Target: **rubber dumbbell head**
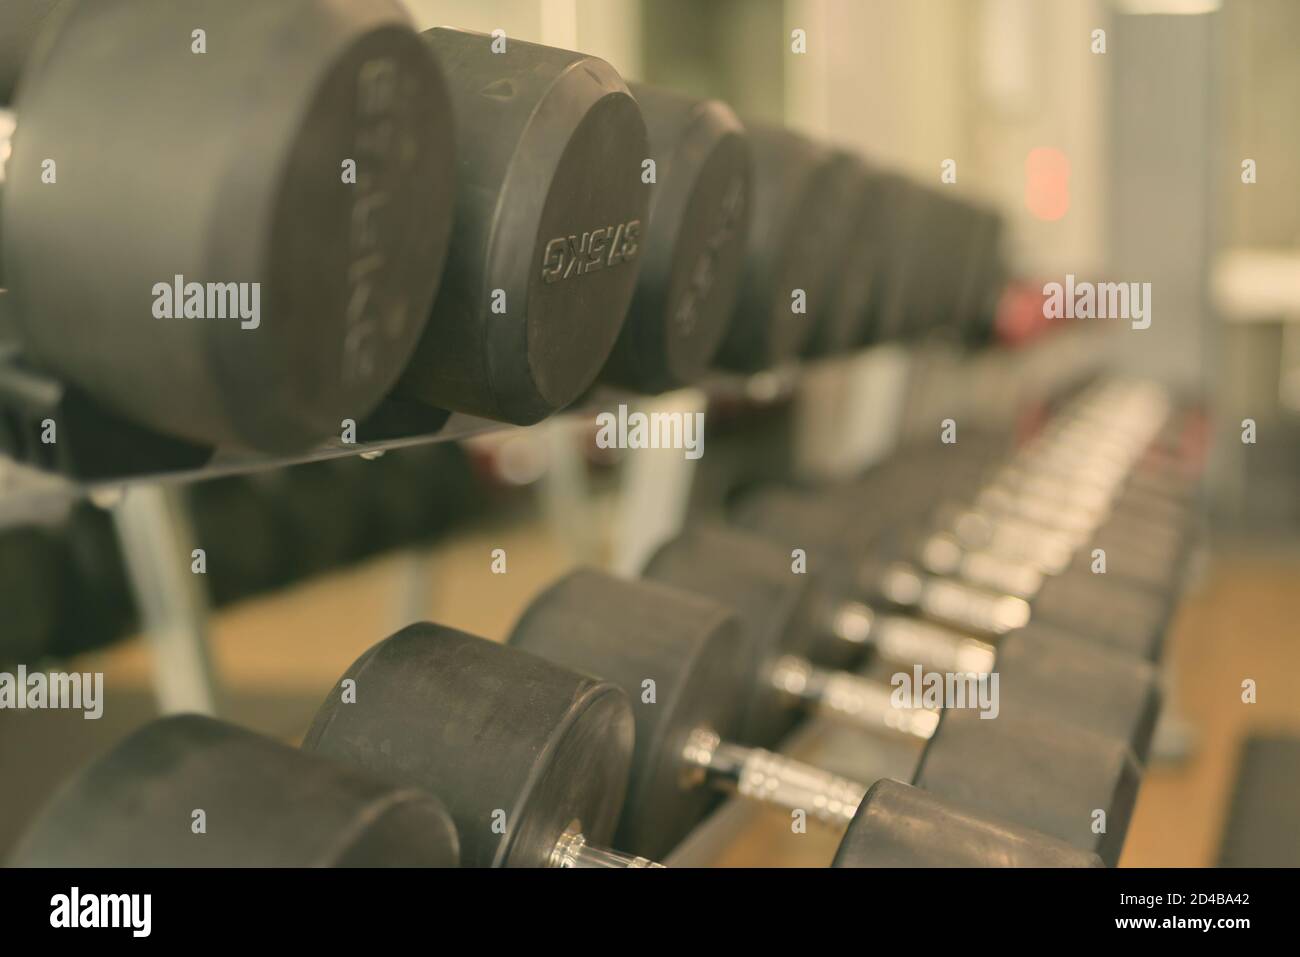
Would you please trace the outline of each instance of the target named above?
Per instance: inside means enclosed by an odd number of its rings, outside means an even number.
[[[813,328],[804,350],[805,355],[816,357],[843,353],[863,344],[868,335],[869,310],[884,259],[884,245],[889,239],[881,232],[880,197],[880,180],[860,159],[844,151],[835,155],[832,182],[841,184],[833,244],[833,278],[826,301],[814,314]]]
[[[1097,855],[1024,827],[974,813],[967,808],[920,789],[885,778],[872,786],[841,842],[832,866],[857,868],[932,867],[1103,867]]]
[[[602,851],[612,836],[622,802],[632,750],[632,714],[624,694],[614,685],[465,633],[432,624],[413,625],[372,647],[350,667],[320,709],[304,741],[305,749],[437,795],[448,809],[460,833],[464,863],[469,866],[572,866],[592,853],[621,866],[647,866],[649,862]],[[355,701],[342,700],[348,685],[355,687]]]
[[[645,117],[656,174],[639,278],[630,311],[603,376],[614,383],[652,394],[696,382],[713,361],[735,311],[753,202],[753,164],[748,139],[731,109],[717,100],[698,100],[636,83],[630,87]]]
[[[453,169],[451,117],[442,72],[392,0],[359,0],[344,6],[313,0],[106,0],[69,5],[35,44],[19,83],[12,153],[4,169],[0,261],[30,359],[80,386],[122,415],[158,431],[202,442],[284,452],[305,448],[369,413],[399,377],[425,324],[450,234]]]
[[[457,833],[445,809],[428,793],[393,785],[226,723],[192,714],[157,720],[140,729],[67,783],[21,839],[9,863],[18,866],[67,867],[183,867],[456,866],[459,860]],[[195,832],[195,810],[203,810],[206,830]]]
[[[866,789],[862,785],[765,750],[736,744],[756,663],[740,621],[731,610],[711,600],[651,582],[622,580],[581,568],[561,579],[531,603],[510,635],[511,644],[573,668],[603,675],[625,690],[635,704],[636,738],[628,795],[615,841],[620,849],[654,858],[662,857],[716,804],[720,790],[807,814],[812,819],[841,827],[850,819]]]
[[[749,231],[741,289],[736,311],[718,356],[719,364],[738,372],[755,372],[798,356],[809,342],[817,315],[828,305],[834,280],[833,267],[848,216],[842,205],[854,171],[836,160],[835,153],[789,130],[757,124],[747,125],[755,156],[754,212]]]
[[[592,383],[611,352],[632,299],[645,241],[650,187],[642,181],[643,163],[650,155],[643,119],[623,80],[606,62],[586,55],[511,39],[496,53],[494,37],[440,27],[423,35],[446,69],[457,131],[455,231],[445,275],[426,331],[399,388],[403,395],[432,405],[517,424],[532,424],[568,405]]]

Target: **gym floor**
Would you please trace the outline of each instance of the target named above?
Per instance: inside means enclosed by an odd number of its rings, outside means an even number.
[[[572,562],[540,523],[509,519],[479,525],[440,543],[416,562],[405,556],[386,557],[214,615],[212,647],[225,695],[225,716],[287,740],[296,740],[339,673],[370,643],[396,629],[422,607],[425,617],[501,640],[529,598]],[[1300,697],[1288,690],[1300,686],[1300,644],[1295,623],[1300,620],[1300,551],[1239,544],[1220,548],[1204,561],[1185,597],[1170,641],[1169,662],[1176,679],[1176,701],[1191,733],[1187,758],[1153,763],[1146,774],[1121,866],[1212,866],[1218,860],[1220,837],[1231,796],[1241,742],[1251,733],[1266,731],[1300,735]],[[0,859],[33,813],[67,774],[146,719],[153,710],[148,647],[136,639],[73,663],[78,670],[103,671],[108,694],[103,718],[86,728],[78,712],[12,712],[0,726],[0,749],[7,767],[21,766],[25,772],[7,781],[0,814]],[[760,818],[717,863],[727,865],[788,864],[824,865],[833,853],[835,840],[801,842],[800,860],[773,860],[764,830],[784,823]],[[509,573],[495,576],[488,568],[493,548],[506,548]],[[1242,681],[1256,681],[1257,702],[1242,703]]]

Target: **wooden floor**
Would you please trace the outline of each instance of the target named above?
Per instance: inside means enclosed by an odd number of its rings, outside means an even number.
[[[1193,757],[1180,766],[1155,766],[1145,778],[1121,864],[1125,866],[1208,866],[1217,860],[1222,822],[1227,811],[1240,743],[1253,730],[1278,730],[1300,735],[1300,559],[1293,554],[1236,551],[1219,556],[1187,597],[1176,622],[1170,656],[1176,679],[1177,699],[1197,738]],[[1248,679],[1257,684],[1256,704],[1243,703],[1242,683]]]
[[[418,563],[408,558],[388,558],[224,611],[213,620],[212,648],[226,693],[226,717],[293,741],[302,734],[316,706],[348,664],[368,646],[418,615],[501,640],[531,595],[555,577],[570,561],[537,527],[512,522],[449,540]],[[1209,562],[1181,608],[1170,647],[1179,707],[1195,734],[1195,750],[1184,763],[1154,765],[1146,776],[1122,863],[1129,866],[1213,864],[1233,778],[1238,743],[1250,729],[1300,729],[1300,556],[1243,551],[1224,554]],[[105,717],[89,735],[84,725],[53,713],[12,713],[0,722],[0,751],[29,769],[0,798],[0,856],[55,783],[89,755],[126,732],[149,712],[150,659],[146,645],[135,640],[77,663],[78,670],[103,670],[110,690]],[[719,863],[824,863],[835,842],[803,845],[812,857],[773,861],[774,844],[755,833]],[[506,549],[508,574],[491,573],[491,551]],[[1258,703],[1242,703],[1242,681],[1257,682]]]

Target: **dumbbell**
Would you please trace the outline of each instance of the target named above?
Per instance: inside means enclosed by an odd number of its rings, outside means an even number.
[[[9,862],[13,866],[68,867],[300,867],[457,866],[459,837],[447,812],[433,796],[413,788],[396,786],[226,723],[194,714],[157,719],[135,732],[68,782],[23,835]]]
[[[975,204],[967,212],[975,219],[972,229],[979,253],[973,265],[973,280],[967,311],[959,330],[960,341],[970,348],[982,348],[998,342],[1000,333],[998,326],[1000,309],[1010,276],[1003,253],[1004,219],[995,210]]]
[[[364,557],[434,541],[460,522],[475,515],[481,505],[473,467],[463,447],[457,442],[441,442],[387,450],[380,459],[368,463],[366,502],[363,509],[370,527],[364,538]]]
[[[610,354],[632,300],[645,243],[649,188],[642,180],[642,164],[650,155],[644,121],[622,78],[605,62],[595,57],[516,40],[438,27],[422,35],[447,71],[451,108],[457,130],[454,240],[429,324],[399,385],[400,398],[516,424],[532,424],[572,403],[591,384]]]
[[[796,573],[791,555],[766,540],[720,525],[696,524],[655,552],[643,572],[646,578],[709,597],[738,611],[754,646],[756,663],[740,739],[767,746],[781,739],[805,709],[869,730],[898,731],[924,742],[934,734],[939,714],[925,709],[905,710],[894,706],[891,687],[874,679],[820,665],[827,641],[839,641],[844,647],[830,650],[832,661],[844,660],[848,651],[870,648],[890,663],[937,673],[980,676],[996,671],[999,708],[1015,714],[1039,714],[1105,735],[1126,744],[1139,760],[1145,756],[1159,711],[1159,687],[1152,666],[1043,629],[1012,634],[994,648],[944,628],[876,613],[856,600],[838,595],[826,576],[813,567]]]
[[[462,861],[468,866],[647,867],[651,861],[609,849],[626,786],[633,739],[633,715],[623,692],[615,685],[459,631],[432,624],[415,624],[371,647],[347,670],[319,710],[304,740],[303,748],[408,787],[438,795],[454,821],[461,840]],[[350,687],[355,699],[344,700]]]
[[[17,525],[0,530],[0,607],[5,608],[5,627],[0,630],[0,663],[34,663],[49,658],[58,659],[105,645],[123,636],[133,624],[134,607],[116,537],[108,515],[91,505],[77,504],[63,521],[54,525]]]
[[[277,511],[276,503],[251,476],[233,474],[192,483],[185,488],[195,547],[203,549],[205,558],[205,582],[208,596],[215,605],[222,606],[281,586],[295,576],[290,559],[292,544],[285,539],[284,517]],[[328,510],[317,515],[318,523],[332,522],[335,518]]]
[[[31,368],[24,360],[15,322],[7,324],[4,315],[8,294],[0,288],[0,427],[0,454],[42,470],[57,472],[79,481],[119,479],[124,476],[201,469],[212,457],[214,448],[167,436],[128,421],[73,385]],[[50,421],[57,424],[57,441],[47,442]],[[0,140],[7,138],[0,130]]]
[[[1159,653],[1168,612],[1165,603],[1148,594],[1114,584],[1089,582],[1078,575],[1072,580],[1049,579],[1034,602],[933,573],[911,562],[899,546],[899,535],[886,533],[867,539],[843,532],[842,509],[795,490],[774,487],[754,491],[735,505],[730,514],[735,524],[790,548],[803,548],[824,567],[834,568],[846,587],[855,591],[864,602],[881,607],[900,608],[985,639],[994,638],[1033,623],[1074,632],[1079,636],[1143,659],[1153,658]],[[1094,598],[1103,597],[1110,608],[1081,607],[1067,590],[1076,586]]]
[[[860,186],[859,169],[846,158],[790,130],[752,122],[746,125],[754,154],[754,206],[745,251],[739,300],[717,358],[719,366],[738,372],[757,372],[797,357],[806,349],[818,320],[834,296],[837,264],[847,232],[856,224],[846,207]],[[802,291],[806,312],[795,312],[796,291]]]
[[[614,836],[634,751],[633,715],[625,693],[616,685],[521,651],[436,624],[414,624],[370,648],[349,668],[319,710],[303,747],[394,782],[440,795],[456,823],[465,865],[606,868],[655,866],[648,858],[624,853]],[[961,811],[938,798],[908,801],[909,787],[897,784],[893,818],[957,820],[983,834],[984,852],[966,842],[960,861],[974,864],[1054,860],[1059,867],[1093,863],[1095,858],[1049,838]],[[849,829],[840,866],[865,866],[878,856],[880,817],[859,812]],[[918,851],[918,860],[936,850]]]
[[[889,530],[906,538],[899,550],[933,573],[958,577],[1027,598],[1043,587],[1045,577],[1065,574],[1091,575],[1092,548],[1104,548],[1108,557],[1106,582],[1121,582],[1168,596],[1176,583],[1182,548],[1172,543],[1157,544],[1126,531],[1130,502],[1124,491],[1110,506],[1112,515],[1088,537],[1067,535],[1013,515],[969,503],[973,493],[960,491],[961,487],[978,488],[985,479],[983,469],[963,469],[962,458],[941,450],[904,451],[859,479],[816,490],[820,500],[843,511],[859,537],[865,539]],[[958,482],[964,470],[972,477]]]
[[[882,183],[879,173],[851,154],[837,150],[833,160],[832,182],[841,181],[839,207],[832,225],[832,282],[826,303],[811,314],[813,327],[803,351],[805,356],[816,357],[839,354],[856,348],[866,342],[872,296],[885,258],[884,246],[891,240],[882,230]]]
[[[872,302],[872,340],[879,342],[914,341],[920,338],[926,325],[924,311],[927,284],[931,281],[927,274],[928,266],[924,259],[925,195],[921,188],[906,177],[896,173],[884,173],[881,179],[881,208],[883,233],[888,237],[883,273]]]
[[[999,251],[1000,221],[996,215],[970,200],[952,195],[950,187],[918,187],[922,198],[917,204],[922,222],[920,230],[921,256],[920,274],[926,277],[918,312],[924,331],[941,333],[959,341],[970,327],[983,321],[990,299],[996,300],[995,288],[1001,280]]]
[[[1092,549],[1101,547],[1107,556],[1106,582],[1123,581],[1168,595],[1177,581],[1190,534],[1189,508],[1178,499],[1181,493],[1176,482],[1168,496],[1155,481],[1139,481],[1133,471],[1115,467],[1105,479],[1081,480],[1045,465],[1042,446],[1026,448],[1013,461],[984,475],[975,469],[965,482],[971,490],[960,493],[956,484],[948,488],[946,497],[955,500],[937,508],[935,529],[955,539],[954,547],[1029,563],[1044,574],[1057,575],[1072,569],[1085,579],[1091,575]],[[935,449],[926,457],[911,456],[911,463],[917,470],[950,471],[951,455]],[[1075,517],[1066,522],[1056,521],[1058,515],[1072,511]],[[875,493],[888,492],[877,485]],[[956,504],[964,498],[969,505]]]
[[[58,610],[64,597],[59,588],[59,544],[56,536],[49,528],[33,525],[21,525],[0,529],[0,607],[4,608],[5,625],[0,631],[0,661],[6,664],[38,660],[48,654],[58,619]]]
[[[1105,866],[1098,856],[1032,830],[978,814],[924,790],[884,778],[871,786],[838,848],[832,867],[1026,867],[1049,868]]]
[[[124,417],[163,433],[203,443],[282,452],[304,449],[371,411],[399,377],[424,326],[450,237],[453,164],[450,112],[440,68],[391,0],[359,0],[342,10],[322,0],[292,0],[271,4],[248,0],[108,0],[59,6],[27,57],[17,87],[12,153],[4,166],[0,263],[25,352],[32,362],[74,383]]]
[[[636,712],[636,737],[630,785],[615,843],[623,850],[657,858],[674,845],[714,805],[717,790],[729,791],[843,827],[851,820],[867,789],[862,785],[757,748],[737,744],[757,663],[755,649],[735,612],[709,599],[653,582],[624,580],[580,568],[546,590],[528,606],[510,636],[509,643],[573,669],[601,675],[626,690]],[[997,721],[981,720],[974,709],[945,710],[924,751],[915,783],[941,796],[961,794],[960,801],[984,815],[1017,823],[1066,841],[1111,863],[1117,858],[1136,793],[1139,771],[1124,743],[1035,715],[1001,715]],[[1110,821],[1106,834],[1093,833],[1091,823],[1097,810],[1105,811]]]
[[[187,488],[196,546],[205,549],[208,592],[215,604],[223,605],[337,568],[359,557],[370,526],[365,508],[373,489],[368,485],[367,462],[353,457],[310,462],[268,472],[222,477],[193,484]]]
[[[811,539],[833,552],[855,556],[857,573],[870,594],[906,605],[922,607],[945,622],[995,635],[1023,625],[1028,609],[1016,597],[1032,594],[1038,619],[1070,627],[1148,658],[1156,655],[1168,616],[1167,602],[1139,588],[1086,573],[1045,580],[1037,569],[978,553],[966,554],[952,537],[897,528],[892,509],[874,509],[884,517],[873,530],[861,519],[861,505],[836,492],[824,503],[788,489],[768,489],[750,493],[733,512],[741,524],[792,545]],[[930,577],[932,573],[961,575],[1009,593],[1001,598]],[[895,502],[895,497],[869,485],[853,490],[871,502]],[[921,568],[897,564],[899,559],[917,559]],[[1098,620],[1097,607],[1110,609],[1105,621]],[[934,470],[943,469],[936,453]],[[911,508],[903,510],[909,519],[915,514]],[[874,545],[866,548],[866,540],[874,538]],[[846,519],[846,511],[859,519]]]
[[[62,592],[58,625],[53,636],[52,655],[65,657],[107,645],[131,633],[137,624],[137,611],[117,533],[110,514],[86,502],[75,505],[60,533],[61,571],[59,578]]]
[[[308,578],[387,551],[432,539],[473,507],[473,477],[463,451],[454,443],[438,443],[389,450],[375,462],[352,457],[323,460],[250,475],[226,476],[195,483],[187,487],[196,545],[205,549],[209,595],[218,606]]]
[[[1109,467],[1092,480],[1073,474],[1091,464],[1077,456],[1068,460],[1041,447],[1025,447],[1015,460],[997,468],[977,466],[942,449],[904,455],[912,474],[943,474],[951,476],[936,499],[945,501],[936,510],[936,527],[956,535],[964,548],[987,551],[1032,564],[1048,575],[1088,565],[1092,557],[1081,550],[1084,543],[1103,548],[1108,554],[1108,573],[1165,591],[1176,578],[1190,533],[1189,506],[1181,501],[1183,481],[1175,477],[1165,484],[1148,469]],[[1063,528],[1055,517],[1081,500],[1091,513]],[[1110,566],[1111,552],[1119,564]]]
[[[735,311],[753,202],[753,156],[744,129],[729,107],[718,100],[698,100],[646,85],[630,85],[645,120],[655,172],[640,272],[629,313],[602,377],[615,384],[653,394],[696,382],[713,361]]]

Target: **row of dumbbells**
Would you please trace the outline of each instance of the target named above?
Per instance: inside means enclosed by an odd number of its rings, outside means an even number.
[[[986,462],[962,512],[992,531],[1035,522],[1024,510],[1053,502],[1063,521],[1042,526],[1092,553],[1100,541],[1117,553],[1124,524],[1145,516],[1144,538],[1162,528],[1183,543],[1144,578],[1016,558],[1001,547],[965,548],[966,555],[1037,570],[1041,584],[1015,595],[965,581],[961,565],[947,577],[901,554],[886,565],[866,557],[846,499],[860,494],[859,509],[882,507],[861,482],[807,503],[844,519],[837,552],[802,533],[788,535],[753,518],[776,511],[746,499],[729,524],[696,525],[658,550],[637,581],[582,568],[568,574],[529,604],[504,646],[439,625],[413,625],[366,651],[332,689],[298,751],[207,718],[166,718],[137,733],[62,791],[21,844],[16,862],[81,864],[364,863],[641,867],[666,857],[727,793],[779,807],[799,821],[846,829],[834,862],[839,865],[1113,865],[1119,856],[1160,700],[1151,658],[1158,648],[1163,616],[1094,620],[1097,610],[1135,612],[1145,600],[1167,610],[1178,590],[1195,471],[1170,444],[1176,413],[1162,394],[1139,385],[1109,384],[1078,399],[1009,462]],[[809,710],[863,730],[916,742],[918,755],[910,783],[882,779],[868,767],[850,779],[770,751]],[[864,655],[892,666],[975,678],[996,693],[997,715],[988,721],[968,702],[902,706],[860,660]],[[1083,589],[1094,607],[1039,601],[1056,582]],[[1025,494],[998,498],[1012,480]],[[194,833],[197,810],[210,830]],[[956,504],[955,478],[944,492]]]
[[[138,454],[199,464],[214,446],[292,452],[340,436],[347,419],[361,442],[435,430],[452,410],[516,424],[531,424],[578,401],[597,380],[651,393],[695,382],[713,365],[748,373],[783,362],[941,330],[959,339],[987,340],[1003,281],[997,214],[781,128],[741,124],[728,106],[625,82],[599,58],[510,39],[441,28],[416,36],[390,0],[260,2],[244,0],[177,5],[167,0],[19,0],[6,15],[49,13],[30,43],[6,54],[22,58],[5,145],[0,283],[21,362],[0,377],[0,396],[16,407],[39,407],[51,392],[24,375],[46,373],[75,388],[59,414],[85,415],[80,393],[123,420],[190,444],[165,451],[138,444]],[[2,444],[27,459],[54,453],[10,421]],[[234,312],[240,284],[259,284],[260,316]],[[130,439],[123,433],[91,449],[106,456]]]
[[[475,464],[458,443],[437,443],[395,450],[372,462],[351,456],[251,474],[225,476],[185,486],[194,545],[202,550],[202,581],[211,604],[223,606],[388,552],[428,544],[479,510],[483,493],[474,473]],[[0,529],[0,607],[5,611],[5,626],[0,632],[0,664],[63,658],[125,638],[140,622],[120,546],[109,513],[87,503],[75,505],[64,520],[49,524],[22,524]],[[187,550],[176,561],[194,562]]]

